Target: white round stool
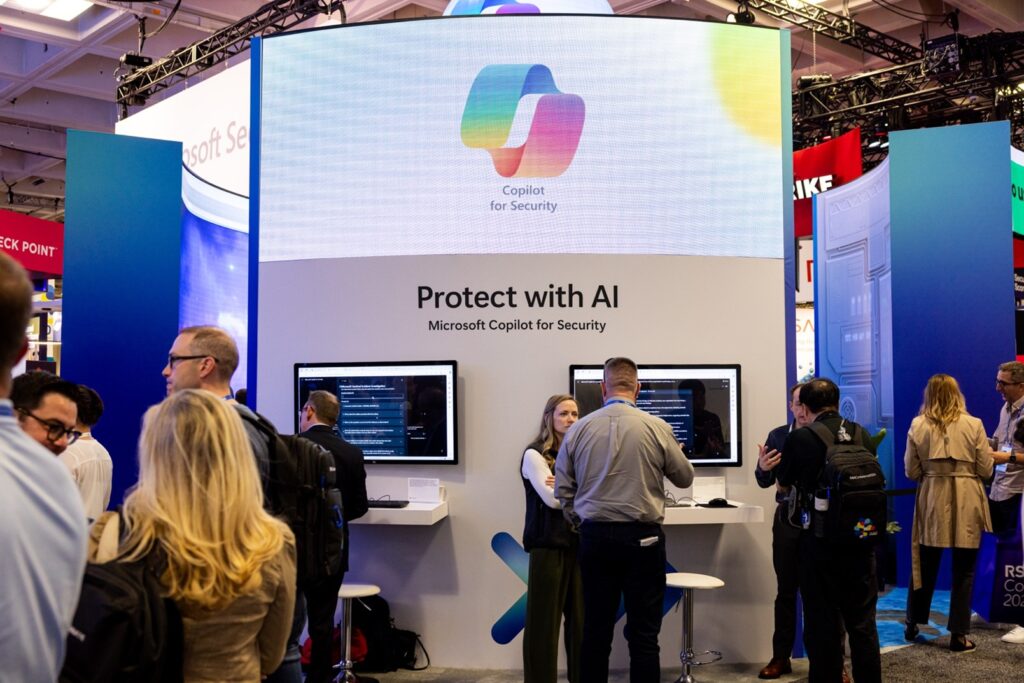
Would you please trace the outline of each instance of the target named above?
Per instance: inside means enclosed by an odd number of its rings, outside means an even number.
[[[725,585],[723,581],[713,576],[699,574],[675,572],[666,574],[666,586],[682,589],[682,628],[680,660],[682,664],[682,673],[675,683],[696,683],[691,673],[691,667],[713,663],[723,658],[721,652],[713,650],[708,650],[698,653],[693,652],[693,590],[705,590],[721,588]],[[710,656],[712,658],[702,661],[698,658]]]
[[[353,665],[351,658],[351,612],[352,600],[380,594],[380,586],[368,584],[343,583],[339,590],[338,597],[342,601],[343,609],[342,635],[344,647],[342,660],[339,664],[339,674],[335,679],[335,683],[346,683],[358,680],[352,671]]]

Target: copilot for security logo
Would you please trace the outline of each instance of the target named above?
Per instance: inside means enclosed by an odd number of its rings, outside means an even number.
[[[467,147],[485,149],[490,153],[497,173],[503,177],[535,178],[560,176],[571,163],[578,147],[585,116],[585,104],[580,96],[560,92],[555,85],[550,69],[541,64],[527,65],[488,65],[479,72],[469,92],[461,124],[461,139]],[[540,95],[526,141],[518,147],[505,147],[520,101],[527,95]]]
[[[457,16],[491,14],[539,14],[540,10],[536,5],[528,3],[521,3],[516,0],[459,0],[451,12],[450,16]]]

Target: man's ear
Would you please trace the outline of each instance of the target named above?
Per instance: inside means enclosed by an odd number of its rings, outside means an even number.
[[[634,403],[638,397],[639,393],[640,393],[641,383],[638,381],[636,384],[636,388],[634,394]]]
[[[216,361],[209,357],[206,357],[201,360],[201,365],[199,370],[201,379],[207,379],[213,372],[216,366]]]

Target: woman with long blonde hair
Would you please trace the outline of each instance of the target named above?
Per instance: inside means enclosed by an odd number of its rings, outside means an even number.
[[[936,374],[930,378],[924,392],[924,402],[908,433],[905,463],[906,477],[919,483],[916,499],[912,535],[912,582],[908,597],[905,637],[910,642],[919,634],[918,623],[928,623],[932,599],[943,548],[953,548],[953,580],[947,629],[951,632],[949,649],[956,652],[973,650],[977,645],[966,638],[970,628],[970,603],[974,577],[974,568],[982,532],[991,530],[990,515],[983,483],[992,473],[994,459],[982,422],[967,413],[963,396],[955,379],[946,374]]]
[[[256,682],[277,668],[284,655],[292,620],[295,595],[295,540],[287,525],[264,512],[262,489],[255,461],[240,418],[227,402],[204,390],[181,390],[146,412],[139,444],[139,481],[124,502],[123,516],[124,532],[115,559],[131,562],[157,551],[164,567],[159,580],[181,611],[184,633],[184,674],[187,682],[237,681]],[[104,527],[118,513],[107,513],[94,525],[93,540],[101,539]],[[99,546],[95,542],[89,549],[94,559],[103,560]]]
[[[526,495],[526,514],[523,536],[523,546],[529,553],[528,588],[523,644],[524,683],[556,683],[559,632],[564,616],[565,649],[570,683],[578,681],[582,638],[583,604],[581,575],[577,561],[578,536],[564,518],[560,503],[554,496],[554,462],[565,433],[579,418],[578,406],[573,397],[566,394],[556,394],[547,399],[537,436],[525,450],[521,459],[520,472]]]

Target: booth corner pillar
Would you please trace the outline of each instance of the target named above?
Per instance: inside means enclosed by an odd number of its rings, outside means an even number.
[[[62,376],[70,381],[91,386],[100,394],[106,408],[94,434],[107,447],[114,462],[111,507],[121,503],[125,489],[137,481],[137,444],[143,412],[166,396],[165,379],[160,375],[178,327],[181,261],[181,191],[182,147],[180,143],[70,130],[67,142],[67,203],[65,233]]]
[[[954,376],[960,384],[969,411],[993,431],[1001,404],[993,383],[999,363],[1015,359],[1015,313],[1010,184],[1010,130],[1007,121],[897,132],[890,135],[890,163],[893,375],[895,480],[889,488],[914,487],[903,475],[902,459],[908,429],[922,402],[922,392],[930,376],[939,372]],[[914,496],[896,497],[895,512],[904,529],[898,536],[899,585],[908,585],[910,548]]]

